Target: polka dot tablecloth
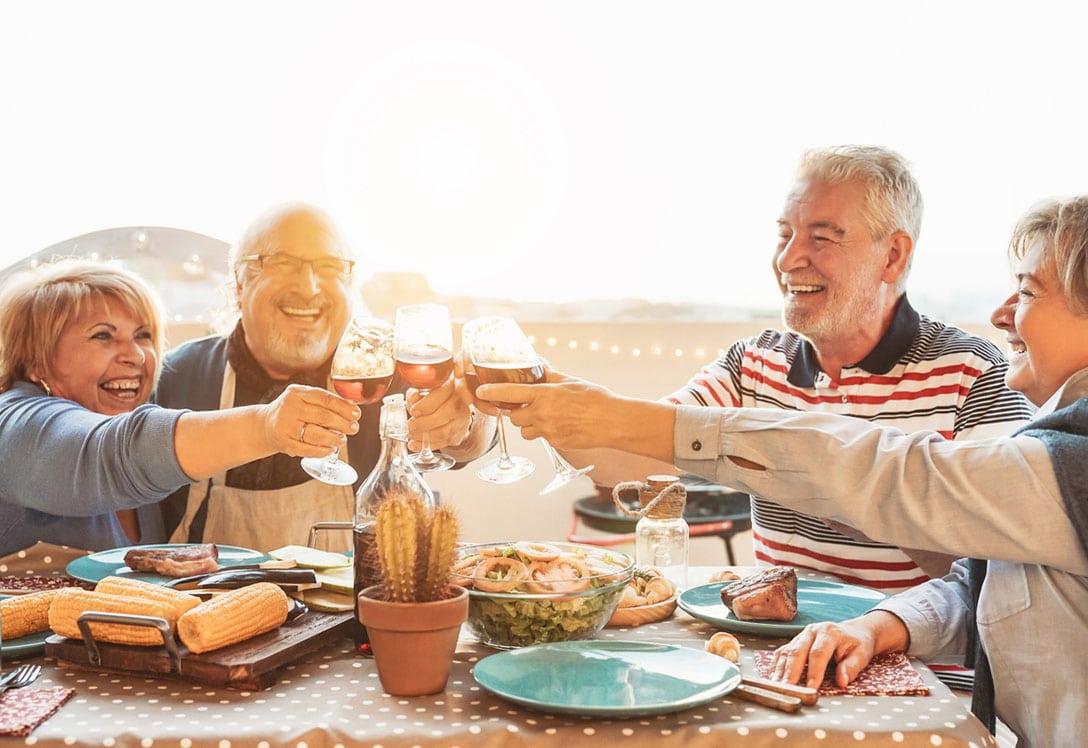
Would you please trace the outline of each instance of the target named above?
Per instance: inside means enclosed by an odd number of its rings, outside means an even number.
[[[71,746],[129,746],[175,748],[226,748],[288,746],[299,748],[450,746],[656,746],[663,742],[687,746],[997,746],[982,726],[966,711],[960,701],[923,666],[915,662],[931,694],[911,697],[822,696],[818,704],[791,715],[728,696],[682,712],[634,719],[603,719],[546,714],[521,707],[491,694],[474,682],[472,666],[494,651],[463,639],[445,692],[430,697],[396,698],[383,693],[373,660],[355,656],[350,640],[316,651],[283,669],[276,685],[261,691],[238,691],[187,682],[77,668],[39,656],[46,670],[34,687],[75,688],[75,696],[27,738],[0,738],[0,748],[21,745],[60,748]],[[598,638],[658,642],[700,648],[715,629],[678,611],[671,620],[635,628],[606,628]],[[783,641],[742,636],[742,671],[755,674],[753,651],[772,648]]]

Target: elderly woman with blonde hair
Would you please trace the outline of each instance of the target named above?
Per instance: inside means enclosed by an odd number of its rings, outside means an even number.
[[[66,259],[13,275],[0,293],[0,469],[0,556],[42,541],[95,550],[160,540],[156,512],[143,513],[144,527],[123,524],[117,513],[157,502],[182,485],[274,453],[321,457],[359,427],[357,406],[323,389],[293,385],[270,404],[208,412],[175,411],[147,404],[157,379],[164,338],[163,320],[155,294],[141,278],[117,265],[86,260]]]

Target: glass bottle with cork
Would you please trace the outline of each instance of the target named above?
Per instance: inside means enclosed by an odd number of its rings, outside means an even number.
[[[640,566],[652,566],[657,568],[680,590],[687,588],[688,551],[690,534],[688,525],[683,515],[686,504],[686,489],[675,475],[651,475],[643,482],[630,482],[617,484],[613,490],[614,503],[625,514],[639,517],[635,530],[635,547],[636,563]],[[620,501],[620,493],[633,487],[638,490],[640,509],[634,512]]]
[[[428,508],[433,509],[437,503],[435,496],[420,472],[409,458],[408,443],[408,419],[404,395],[399,393],[383,397],[379,429],[382,440],[380,455],[373,469],[356,492],[353,528],[355,623],[353,634],[357,649],[361,652],[369,652],[369,640],[364,626],[358,620],[358,595],[360,591],[381,581],[374,529],[374,523],[378,508],[391,494],[414,494],[420,497]]]

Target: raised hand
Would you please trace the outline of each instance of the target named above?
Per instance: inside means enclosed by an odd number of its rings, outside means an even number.
[[[351,402],[324,389],[299,385],[290,385],[272,402],[261,406],[266,438],[273,450],[296,456],[323,457],[332,449],[343,445],[346,434],[355,434],[358,430],[361,413],[358,407]]]
[[[407,401],[410,418],[408,426],[410,442],[409,449],[421,450],[424,437],[428,435],[432,449],[440,449],[461,444],[468,432],[471,420],[471,411],[468,392],[462,379],[450,378],[440,386],[425,394],[418,391],[410,391]]]

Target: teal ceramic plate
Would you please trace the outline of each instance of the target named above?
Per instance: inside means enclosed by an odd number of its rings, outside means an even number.
[[[507,651],[486,657],[476,664],[473,675],[485,689],[519,704],[545,712],[606,717],[634,717],[674,712],[701,705],[731,692],[741,681],[740,669],[729,660],[695,649],[670,645],[623,641],[598,641],[589,640],[543,644]]]
[[[0,654],[5,661],[9,659],[17,659],[36,656],[43,653],[45,640],[52,632],[47,630],[18,638],[0,642]],[[10,596],[0,594],[0,599],[5,599]]]
[[[127,552],[134,549],[165,549],[183,547],[187,544],[163,544],[161,545],[143,545],[106,550],[75,559],[67,565],[66,570],[69,575],[84,581],[95,583],[108,576],[121,576],[161,584],[171,580],[170,577],[148,572],[134,572],[125,565],[124,558]],[[268,555],[251,549],[222,545],[218,545],[219,565],[221,569],[233,566],[261,563],[272,560]]]
[[[792,621],[746,621],[736,618],[721,600],[720,591],[730,582],[718,582],[690,588],[680,594],[677,606],[694,617],[731,632],[770,637],[791,637],[802,630],[806,624],[821,622],[837,622],[852,618],[866,612],[887,596],[883,593],[867,588],[840,583],[803,579],[798,579],[798,613]]]

